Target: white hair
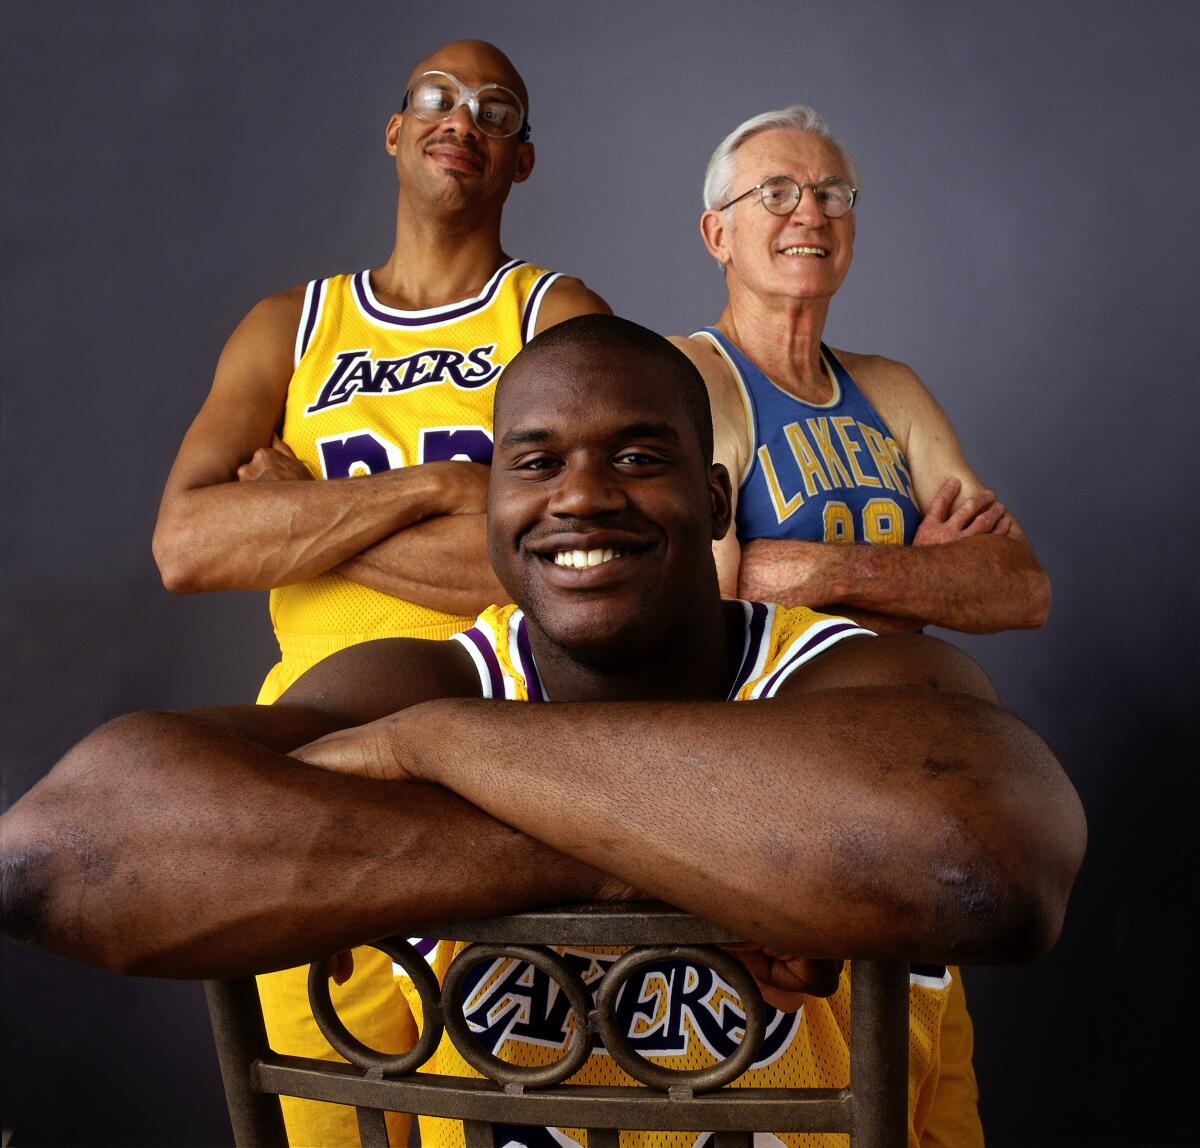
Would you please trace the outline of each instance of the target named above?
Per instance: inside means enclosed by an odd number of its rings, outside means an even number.
[[[847,175],[852,186],[859,188],[859,173],[856,163],[847,148],[832,135],[824,118],[809,105],[795,104],[786,108],[757,115],[745,121],[722,140],[713,153],[706,168],[703,187],[704,205],[706,209],[719,209],[731,196],[731,184],[733,172],[733,157],[736,150],[751,137],[768,130],[782,128],[811,133],[829,142],[839,154],[845,166]]]

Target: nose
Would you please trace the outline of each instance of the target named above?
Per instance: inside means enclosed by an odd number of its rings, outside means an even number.
[[[800,198],[792,212],[791,217],[808,226],[812,227],[823,226],[827,218],[818,201],[815,188],[809,184],[803,184],[800,188]]]
[[[570,461],[554,481],[554,489],[548,505],[549,513],[560,518],[589,519],[622,509],[626,503],[625,493],[618,477],[608,468],[607,459]]]
[[[477,138],[481,135],[469,108],[465,103],[460,105],[444,120],[443,124],[451,127],[457,135],[462,136],[468,135]]]

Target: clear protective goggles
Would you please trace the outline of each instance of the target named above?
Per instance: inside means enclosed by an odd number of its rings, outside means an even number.
[[[465,105],[479,130],[492,138],[507,138],[519,133],[523,143],[529,139],[530,129],[521,100],[514,92],[500,85],[491,83],[472,88],[464,84],[451,74],[443,71],[429,71],[420,75],[404,96],[401,111],[411,108],[415,116],[422,121],[432,123],[444,121]]]

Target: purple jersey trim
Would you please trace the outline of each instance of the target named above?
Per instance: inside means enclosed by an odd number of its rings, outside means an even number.
[[[491,698],[503,700],[506,696],[504,677],[498,660],[490,642],[478,628],[472,627],[455,636],[460,640],[470,640],[482,656],[483,660],[487,667],[491,685]]]
[[[529,700],[533,702],[542,702],[546,700],[538,671],[533,656],[528,636],[526,620],[522,612],[518,623],[516,639],[519,657],[526,682],[526,687]]]
[[[524,264],[524,260],[511,260],[496,271],[479,296],[441,309],[408,312],[390,309],[385,310],[373,302],[366,279],[368,272],[364,270],[352,276],[353,290],[357,301],[364,313],[381,324],[406,327],[419,327],[444,323],[461,318],[484,308],[490,304],[506,274],[515,268]]]
[[[786,675],[799,661],[803,661],[815,647],[849,631],[857,631],[863,633],[870,633],[855,623],[845,621],[821,628],[819,632],[809,637],[771,676],[761,691],[761,696],[769,698],[782,677]]]
[[[757,661],[760,645],[762,641],[768,612],[766,604],[750,601],[751,613],[748,628],[748,637],[746,653],[741,666],[728,694],[728,700],[735,700],[738,693],[746,683]]]
[[[522,346],[533,337],[533,320],[542,296],[554,280],[559,277],[558,273],[552,272],[547,272],[536,281],[532,288],[524,306],[521,323],[521,330]]]
[[[321,279],[313,281],[313,289],[310,295],[309,305],[305,319],[303,332],[298,353],[296,357],[297,363],[305,352],[310,342],[315,326],[327,280]]]

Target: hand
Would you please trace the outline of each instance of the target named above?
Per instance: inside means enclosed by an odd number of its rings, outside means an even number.
[[[964,499],[954,508],[954,502],[961,490],[961,481],[956,478],[948,478],[931,501],[913,539],[913,545],[948,543],[972,536],[986,534],[1007,535],[1013,526],[1013,521],[1003,504],[996,499],[992,491],[985,489]]]
[[[380,780],[414,780],[397,759],[396,749],[391,736],[395,718],[390,716],[364,725],[337,731],[293,750],[289,755],[310,765],[333,772],[345,773]]]
[[[278,435],[273,434],[270,446],[259,448],[248,462],[237,468],[237,478],[240,482],[263,481],[312,480],[313,476],[305,465]]]
[[[454,460],[442,462],[427,463],[426,466],[437,468],[447,483],[447,494],[444,514],[468,514],[485,513],[487,508],[487,493],[490,475],[490,466],[478,463]]]
[[[826,997],[832,995],[837,989],[844,962],[840,960],[824,959],[816,960],[800,958],[748,942],[718,946],[739,958],[758,984],[765,1002],[785,1012],[795,1012],[802,1006],[805,996]]]
[[[354,958],[352,950],[344,950],[332,956],[329,967],[329,973],[335,984],[340,986],[346,983],[354,973]]]

